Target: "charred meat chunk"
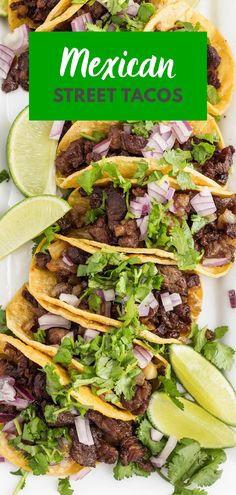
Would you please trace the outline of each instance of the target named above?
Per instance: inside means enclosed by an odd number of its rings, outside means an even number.
[[[190,199],[189,195],[181,192],[180,193],[176,192],[174,196],[174,201],[175,215],[178,217],[185,217],[189,214],[191,207],[190,203]]]
[[[70,434],[72,441],[72,445],[70,450],[70,454],[73,460],[79,464],[83,465],[81,466],[95,467],[96,463],[96,450],[95,445],[89,446],[83,444],[79,442],[77,434],[75,428],[71,428],[70,430]]]
[[[15,57],[8,73],[7,78],[3,82],[2,86],[2,90],[7,93],[16,90],[20,85],[25,91],[29,91],[29,53],[30,52],[26,51]]]
[[[139,136],[132,134],[128,134],[124,132],[122,132],[121,137],[121,148],[129,153],[129,154],[137,156],[143,156],[142,151],[145,147],[147,144],[148,140],[141,136]]]
[[[121,142],[121,137],[123,130],[122,126],[118,126],[112,126],[109,133],[108,138],[111,139],[110,148],[110,149],[115,151],[120,150],[121,150],[122,145]]]
[[[103,193],[104,189],[98,186],[94,186],[93,189],[92,193],[90,196],[90,206],[92,209],[97,208],[99,208],[102,204]]]
[[[61,152],[57,157],[55,162],[56,168],[63,176],[67,176],[81,169],[86,165],[85,161],[84,148],[84,138],[80,138],[72,142],[71,142],[66,150]]]
[[[232,166],[233,161],[233,157],[235,150],[233,146],[228,146],[221,150],[219,149],[216,150],[210,160],[207,160],[202,167],[201,171],[205,175],[211,179],[219,183],[220,184],[225,185],[228,179],[229,173]]]
[[[44,373],[40,372],[38,372],[35,377],[34,379],[33,388],[33,394],[37,400],[45,399],[49,399],[50,398],[46,390],[46,376]]]
[[[94,22],[97,20],[101,19],[101,18],[105,13],[106,15],[107,10],[102,4],[97,1],[95,1],[91,6],[89,10],[90,13]]]
[[[67,335],[68,331],[68,330],[61,328],[50,328],[47,332],[46,337],[47,335],[47,343],[50,345],[60,345],[63,338]]]
[[[47,262],[48,264],[51,260],[51,255],[48,253],[44,253],[40,252],[35,254],[36,265],[40,268],[46,268]]]
[[[121,464],[126,466],[132,462],[137,462],[143,460],[147,456],[148,452],[147,448],[143,446],[135,436],[131,436],[129,437],[124,439],[121,444],[120,449],[120,458]]]
[[[106,202],[106,206],[108,221],[109,230],[114,231],[115,226],[123,219],[127,212],[127,210],[125,196],[121,190],[112,186],[111,185],[108,189],[107,194],[108,194]]]
[[[89,420],[93,422],[103,433],[104,437],[110,444],[115,445],[119,445],[122,440],[128,436],[132,435],[132,426],[131,422],[128,422],[107,417],[103,415],[99,412],[91,409],[87,412],[87,416]]]
[[[98,242],[109,244],[113,244],[113,236],[106,222],[106,221],[105,217],[101,217],[91,226],[90,226],[88,230],[90,235],[91,235],[92,239]]]
[[[187,287],[190,288],[196,287],[200,286],[200,279],[198,275],[196,274],[186,274]]]
[[[118,238],[118,244],[122,247],[131,247],[135,248],[139,246],[140,231],[138,227],[135,219],[131,219],[127,220],[122,220],[122,222],[121,223],[116,225],[114,229],[115,236]]]
[[[36,299],[31,294],[27,289],[25,289],[22,291],[22,295],[32,306],[37,307],[38,305],[38,303]]]
[[[60,427],[67,426],[74,426],[75,420],[75,415],[74,415],[70,412],[61,412],[57,417],[57,419],[55,423],[54,422],[54,426]]]
[[[66,258],[70,258],[68,259],[73,263],[77,265],[81,264],[85,264],[87,257],[87,256],[83,251],[78,248],[73,246],[69,246],[65,251],[63,254]]]
[[[22,0],[14,2],[10,5],[11,10],[17,11],[17,17],[20,19],[30,18],[35,24],[43,24],[51,10],[58,4],[59,0]]]
[[[113,464],[117,461],[118,457],[118,452],[116,448],[112,445],[111,445],[106,441],[104,439],[101,431],[95,427],[92,427],[91,430],[96,450],[96,457],[97,461],[102,462],[108,464]]]
[[[217,89],[219,89],[221,85],[221,83],[218,76],[218,68],[221,62],[221,58],[218,53],[217,51],[212,45],[208,44],[207,51],[207,57],[208,77],[208,84],[213,86]]]
[[[162,285],[162,290],[165,290],[171,293],[177,292],[178,293],[182,295],[187,295],[187,284],[185,276],[179,269],[173,266],[161,266],[161,264],[158,268],[161,274],[163,275],[164,279]]]
[[[128,400],[123,397],[121,398],[121,402],[123,406],[131,412],[136,415],[139,415],[144,414],[147,409],[149,403],[149,399],[151,394],[152,389],[151,384],[147,381],[145,380],[144,384],[141,386],[136,386],[135,389],[135,394],[133,399]]]

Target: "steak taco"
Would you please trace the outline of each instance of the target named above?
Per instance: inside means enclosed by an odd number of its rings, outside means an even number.
[[[130,156],[161,159],[167,150],[178,149],[190,152],[189,159],[194,168],[221,186],[226,184],[232,164],[234,151],[232,146],[225,147],[221,133],[213,117],[209,116],[207,121],[183,122],[179,121],[160,123],[149,121],[117,122],[108,122],[104,121],[94,122],[78,121],[72,125],[59,144],[56,159],[57,185],[63,188],[72,188],[78,186],[78,177],[82,169],[92,162],[96,162],[106,156]]]
[[[160,8],[147,24],[144,31],[206,31],[208,36],[208,50],[207,54],[208,70],[208,112],[214,115],[222,115],[226,110],[230,103],[234,87],[235,71],[235,64],[233,56],[229,46],[225,39],[212,23],[199,13],[190,8],[187,3],[177,0],[167,0],[162,8]]]
[[[217,186],[214,182],[188,166],[189,151],[172,150],[165,153],[161,162],[153,159],[141,160],[137,158],[119,157],[105,159],[81,172],[77,180],[81,187],[71,193],[69,201],[73,209],[58,222],[62,235],[83,239],[86,244],[115,251],[122,251],[127,254],[135,253],[159,258],[169,259],[176,263],[181,270],[195,270],[199,273],[215,277],[223,276],[230,268],[234,259],[236,231],[236,198],[235,194]]]
[[[63,12],[65,8],[65,0],[8,0],[8,19],[9,25],[12,30],[23,24],[27,24],[30,28],[35,29],[42,24],[51,20],[58,16],[59,12]]]
[[[72,314],[74,321],[82,318],[112,327],[119,328],[125,326],[133,325],[137,328],[143,325],[140,330],[141,337],[159,344],[171,343],[174,339],[185,338],[190,332],[192,321],[198,317],[201,310],[202,292],[200,281],[197,274],[182,272],[171,264],[171,260],[160,258],[158,262],[156,256],[152,262],[152,256],[136,255],[127,256],[123,253],[108,251],[104,251],[76,239],[70,239],[57,235],[55,240],[50,245],[47,252],[40,252],[41,246],[33,258],[29,280],[29,290],[40,303],[48,310],[47,304],[60,307]]]

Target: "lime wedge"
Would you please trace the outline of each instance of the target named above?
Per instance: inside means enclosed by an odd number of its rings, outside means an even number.
[[[180,400],[184,406],[183,410],[176,406],[166,393],[157,392],[152,395],[149,405],[147,413],[152,425],[164,434],[168,436],[174,436],[179,440],[183,438],[189,438],[198,441],[203,448],[221,448],[232,447],[236,445],[236,433],[226,425],[211,415],[202,408],[193,402],[182,398]]]
[[[236,395],[232,386],[224,376],[215,366],[210,363],[200,354],[195,351],[190,347],[185,345],[180,346],[172,344],[170,354],[171,363],[175,372],[177,377],[185,388],[202,407],[225,423],[232,425],[236,425]]]
[[[0,0],[0,16],[6,17],[8,13],[8,0]]]
[[[37,196],[23,200],[5,213],[0,219],[0,260],[28,241],[34,238],[69,211],[70,207],[67,202],[62,199],[55,196],[47,195],[42,196]]]
[[[54,164],[58,142],[49,138],[50,131],[53,123],[49,121],[29,121],[29,111],[27,106],[16,118],[11,127],[8,138],[7,151],[8,164],[13,181],[19,190],[26,196],[31,196],[50,193],[55,193]]]

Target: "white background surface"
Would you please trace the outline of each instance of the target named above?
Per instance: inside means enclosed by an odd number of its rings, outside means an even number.
[[[146,492],[161,495],[171,495],[174,489],[155,474],[147,479],[138,477],[118,482],[113,479],[111,467],[99,465],[95,470],[82,480],[72,483],[75,495],[121,495],[142,495]],[[203,279],[204,293],[204,302],[200,323],[213,328],[222,324],[229,324],[230,332],[226,339],[227,343],[236,347],[236,309],[231,309],[226,292],[230,289],[236,289],[236,265],[225,278],[216,280]],[[22,248],[0,263],[0,304],[4,307],[20,286],[27,280],[31,249],[30,245]],[[200,0],[197,8],[213,22],[221,31],[229,42],[236,58],[236,30],[235,26],[236,12],[236,0]],[[6,95],[0,91],[0,170],[6,167],[6,141],[10,125],[19,111],[27,105],[28,95],[22,89]],[[207,490],[210,495],[236,495],[236,449],[227,450],[228,460],[224,466],[222,478],[212,487]],[[44,477],[34,477],[30,475],[27,480],[26,487],[21,493],[25,495],[55,495],[57,483],[56,478]],[[236,94],[235,94],[230,108],[220,125],[224,136],[226,145],[232,144],[236,147]],[[12,182],[0,184],[0,215],[4,213],[8,208],[20,200],[21,196]],[[0,465],[0,495],[11,495],[19,479],[9,474],[10,469],[15,470],[13,466],[6,463]],[[7,29],[6,21],[0,21],[0,42]],[[230,188],[236,190],[236,170],[230,180]],[[229,376],[236,387],[236,365]]]

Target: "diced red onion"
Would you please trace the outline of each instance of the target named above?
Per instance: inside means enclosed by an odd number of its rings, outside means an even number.
[[[158,302],[154,296],[152,292],[150,292],[144,299],[138,307],[139,316],[147,316],[149,313],[150,308],[153,309],[157,308],[158,306]]]
[[[71,329],[71,322],[63,317],[59,315],[55,315],[50,313],[47,313],[38,318],[38,322],[41,329],[47,330],[54,327],[59,327],[67,329]]]
[[[109,24],[109,25],[107,29],[107,32],[112,32],[116,31],[116,25],[113,23]]]
[[[90,446],[94,445],[94,442],[90,427],[90,424],[88,419],[81,416],[79,416],[75,418],[75,424],[78,438],[80,442],[81,443],[85,445]]]
[[[171,298],[169,292],[165,292],[160,295],[162,302],[164,308],[166,312],[171,311],[173,310],[173,306]]]
[[[182,144],[186,142],[190,137],[192,133],[193,130],[189,123],[186,121],[172,121],[171,124],[177,139],[180,144]]]
[[[169,132],[171,132],[172,128],[171,130],[171,126],[168,125],[161,122],[160,122],[159,126],[159,130],[161,134],[165,134]]]
[[[206,188],[201,191],[201,192],[197,194],[192,198],[190,202],[194,209],[195,209],[196,213],[202,216],[207,216],[215,212],[216,208],[211,192]]]
[[[29,27],[25,24],[22,25],[14,29],[14,31],[10,33],[8,33],[4,39],[4,43],[5,43],[7,47],[11,48],[14,52],[15,54],[19,54],[26,50],[28,48],[29,42]]]
[[[0,413],[0,423],[2,424],[6,424],[13,420],[15,417],[15,415],[13,414],[4,413]]]
[[[63,129],[65,121],[54,121],[50,132],[49,138],[55,140],[59,140],[61,136]]]
[[[109,289],[107,290],[103,290],[104,300],[107,302],[116,300],[115,299],[115,293],[114,289]]]
[[[70,259],[70,258],[64,255],[63,254],[62,260],[66,265],[70,266],[70,267],[74,265],[74,264]]]
[[[135,200],[131,201],[130,202],[130,209],[133,214],[136,217],[134,218],[139,218],[148,214],[149,213],[151,208],[149,196],[146,193],[144,197],[137,197]]]
[[[85,341],[89,342],[98,336],[100,332],[96,330],[92,329],[89,329],[89,328],[85,330],[83,337]]]
[[[151,428],[150,435],[151,439],[154,441],[159,442],[163,437],[164,436],[163,433],[162,433],[156,429],[155,428]]]
[[[4,431],[6,433],[15,433],[16,429],[15,423],[14,420],[17,420],[19,424],[22,424],[23,422],[23,418],[19,415],[20,416],[15,417],[11,420],[5,424],[2,431]]]
[[[151,139],[155,141],[156,141],[156,142],[160,148],[162,152],[166,151],[167,149],[167,144],[165,139],[157,132],[154,134],[153,134]]]
[[[231,308],[234,309],[236,308],[236,295],[235,290],[231,289],[233,290],[229,290],[228,293],[230,304]]]
[[[164,448],[160,454],[156,457],[151,457],[150,460],[153,465],[158,468],[159,468],[163,467],[167,460],[169,456],[175,448],[177,444],[177,438],[173,436],[170,436]]]
[[[85,13],[75,18],[71,23],[71,27],[73,32],[83,32],[87,31],[87,27],[86,24],[89,23],[93,23],[92,17],[91,17],[90,13]]]
[[[106,139],[100,142],[93,147],[93,152],[100,154],[103,156],[106,156],[109,150],[110,144],[111,144],[111,140],[110,138],[106,138]]]
[[[11,49],[5,46],[0,44],[0,77],[4,79],[7,77],[9,71],[13,61],[15,54]]]
[[[168,201],[170,201],[173,197],[175,193],[175,189],[170,187],[167,192],[166,195],[167,202]]]
[[[173,307],[175,307],[181,304],[182,304],[182,300],[180,294],[178,293],[174,293],[170,294],[170,296],[171,302]]]
[[[167,143],[167,148],[168,150],[172,149],[175,143],[176,137],[174,133],[173,133],[167,138],[166,145]]]
[[[167,180],[163,180],[162,182],[158,184],[154,182],[149,183],[148,186],[148,194],[151,199],[154,199],[160,202],[160,203],[164,203],[167,201],[166,196],[169,188],[169,184]]]
[[[84,467],[86,468],[82,468],[79,472],[74,474],[70,476],[70,479],[74,481],[77,481],[82,479],[92,471],[92,468],[88,467]]]
[[[14,401],[16,396],[16,391],[14,387],[15,381],[13,378],[9,377],[5,376],[7,377],[0,377],[0,402],[2,402],[6,403]]]
[[[16,385],[15,383],[15,388],[18,393],[19,394],[25,399],[29,402],[34,402],[35,399],[31,392],[22,386],[20,385]]]
[[[152,353],[145,349],[140,346],[136,345],[135,346],[133,350],[133,353],[138,362],[139,367],[142,369],[143,369],[151,362],[153,355]]]
[[[127,8],[125,12],[128,16],[133,17],[135,17],[137,15],[140,5],[136,2],[132,1],[134,0],[129,0],[128,8]]]
[[[17,397],[12,401],[6,401],[6,404],[12,406],[16,407],[16,408],[21,410],[27,408],[30,402],[28,400],[21,398]]]
[[[140,230],[140,240],[144,240],[146,238],[148,226],[149,218],[148,214],[147,216],[144,217],[136,220],[136,222]]]
[[[61,293],[59,297],[60,300],[76,308],[79,306],[79,299],[76,295],[64,293]]]
[[[1,456],[0,457],[0,463],[4,463],[5,462],[5,458]]]
[[[204,258],[202,262],[202,265],[205,266],[223,266],[229,263],[231,261],[227,258]]]

